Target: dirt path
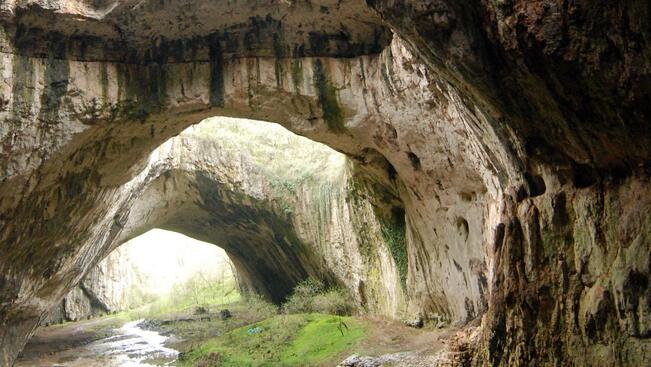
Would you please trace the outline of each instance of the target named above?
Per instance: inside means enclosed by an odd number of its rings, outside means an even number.
[[[378,318],[366,318],[367,322],[372,326],[372,333],[362,344],[362,350],[369,355],[377,355],[408,351],[426,351],[437,352],[445,346],[443,340],[448,338],[455,333],[455,330],[447,329],[423,328],[419,329],[408,327],[397,321],[386,320]]]
[[[379,367],[383,366],[402,367],[444,367],[465,365],[468,361],[468,352],[470,344],[479,336],[477,326],[468,326],[461,329],[454,328],[442,329],[429,328],[417,329],[406,327],[400,323],[393,321],[368,319],[368,321],[375,324],[372,335],[363,343],[359,353],[353,354],[342,360],[338,367]]]

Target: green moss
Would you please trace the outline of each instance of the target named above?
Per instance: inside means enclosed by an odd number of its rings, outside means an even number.
[[[323,112],[323,118],[330,130],[336,133],[341,133],[345,131],[343,112],[337,101],[337,91],[328,79],[321,61],[317,59],[314,65],[314,81],[317,91],[318,98]]]
[[[358,320],[348,317],[341,317],[319,314],[301,314],[299,315],[279,315],[258,323],[236,329],[209,341],[188,353],[180,362],[180,366],[191,366],[203,363],[207,365],[232,366],[313,366],[336,357],[354,347],[366,334],[364,325]],[[250,334],[251,328],[257,331]]]
[[[406,289],[406,283],[408,271],[408,258],[406,236],[406,230],[405,213],[395,193],[389,190],[387,186],[373,180],[366,176],[358,176],[349,181],[347,189],[347,201],[353,201],[357,206],[370,201],[376,216],[380,219],[380,232],[393,259],[394,259],[403,289]],[[360,251],[371,273],[376,269],[376,258],[375,239],[368,234],[369,240],[360,242]],[[362,224],[360,234],[365,235]]]
[[[406,282],[408,270],[408,262],[406,242],[405,229],[404,225],[393,225],[391,226],[383,226],[381,231],[386,243],[395,262],[403,288],[406,288]]]

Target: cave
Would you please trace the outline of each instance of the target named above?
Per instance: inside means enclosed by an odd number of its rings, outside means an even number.
[[[104,257],[122,243],[152,228],[165,228],[210,242],[218,238],[241,271],[243,287],[279,303],[300,280],[310,276],[347,287],[367,314],[399,319],[416,315],[460,328],[458,365],[491,366],[556,365],[645,366],[651,358],[651,188],[649,181],[651,100],[650,9],[649,2],[563,2],[548,0],[475,1],[355,0],[209,2],[204,0],[127,1],[123,0],[7,0],[0,4],[0,349],[0,363],[9,367],[46,314]],[[321,183],[312,190],[272,179],[223,145],[233,139],[202,139],[215,115],[236,129],[250,119],[276,124],[342,155],[321,165],[340,163],[340,174],[327,175],[329,169],[312,168]],[[292,164],[304,151],[263,164]],[[295,180],[301,173],[288,168],[287,177]]]

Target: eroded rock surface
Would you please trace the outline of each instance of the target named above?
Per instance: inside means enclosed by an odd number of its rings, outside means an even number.
[[[246,1],[224,4],[199,1],[134,1],[12,0],[0,5],[2,28],[0,34],[0,251],[0,360],[9,365],[43,313],[67,292],[112,246],[160,214],[140,215],[144,223],[130,223],[139,196],[164,188],[163,179],[144,186],[143,172],[151,172],[149,154],[166,140],[207,116],[222,115],[273,121],[311,139],[323,142],[349,156],[370,205],[393,209],[393,231],[384,232],[392,243],[403,227],[407,260],[397,257],[396,270],[405,287],[407,313],[462,324],[481,316],[482,332],[471,362],[480,365],[639,365],[650,358],[650,269],[649,176],[651,104],[649,2],[474,1],[386,1],[302,2]],[[302,265],[332,261],[319,270],[352,268],[332,235],[323,245],[331,250],[316,262],[297,260],[293,274],[314,272]],[[314,228],[294,225],[301,242],[313,243]],[[258,207],[240,199],[230,209]],[[203,187],[196,177],[182,177],[183,183]],[[288,227],[282,220],[268,225],[269,230]],[[169,226],[182,223],[169,212]],[[210,192],[210,197],[229,198],[224,192]],[[392,283],[379,292],[389,295]],[[362,232],[364,222],[352,226]]]
[[[129,307],[129,290],[131,286],[139,281],[138,274],[130,260],[128,253],[118,248],[91,269],[73,290],[66,295],[61,302],[52,309],[46,319],[40,323],[46,325],[68,321],[75,321],[124,310]]]

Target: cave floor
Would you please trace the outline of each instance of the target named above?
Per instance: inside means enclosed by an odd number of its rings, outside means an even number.
[[[176,359],[178,353],[174,350],[167,348],[163,345],[167,338],[153,331],[146,330],[137,326],[143,320],[131,321],[126,320],[124,316],[110,316],[86,321],[70,322],[64,324],[40,328],[28,344],[16,362],[15,367],[56,367],[114,367],[151,366],[144,361],[155,355],[159,361],[170,362]]]
[[[125,347],[117,353],[107,349],[117,341],[128,340],[141,352],[145,343],[124,330],[124,325],[129,323],[129,317],[122,314],[40,328],[28,344],[16,363],[16,367],[39,366],[47,367],[108,366],[114,367],[171,365],[171,359],[155,357],[160,350],[150,353],[150,358],[134,358],[134,350]],[[444,349],[446,340],[454,334],[456,330],[431,328],[415,329],[407,327],[401,323],[380,318],[358,317],[354,320],[364,326],[365,336],[354,346],[318,364],[325,366],[332,366],[352,355],[373,356],[377,362],[385,361],[389,365],[429,366],[436,362],[438,352]],[[152,331],[155,336],[168,336],[163,349],[184,352],[191,350],[210,338],[214,338],[224,332],[224,322],[217,317],[209,320],[201,317],[185,318],[180,323],[176,314],[176,321],[172,318],[161,318],[146,321],[141,327]],[[257,321],[245,319],[229,321],[234,325],[251,324]]]
[[[34,364],[27,364],[45,356],[52,355],[67,350],[76,348],[110,336],[114,333],[111,331],[129,321],[122,316],[108,316],[93,319],[66,323],[44,327],[40,327],[21,353],[16,363],[16,366],[31,366]]]

